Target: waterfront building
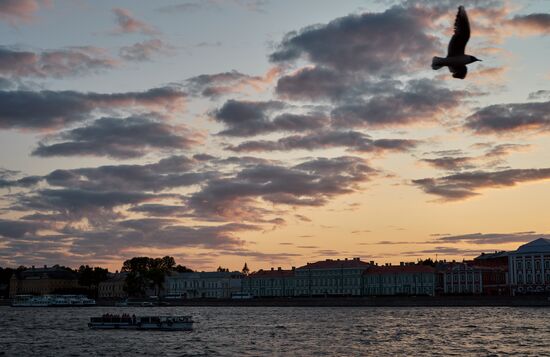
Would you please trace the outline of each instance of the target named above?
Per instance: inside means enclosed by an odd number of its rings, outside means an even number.
[[[181,273],[173,272],[165,278],[165,282],[166,296],[179,297],[187,299],[202,298],[230,298],[233,293],[240,293],[242,289],[241,285],[243,274],[239,272],[191,272]]]
[[[358,258],[349,259],[345,259],[328,259],[312,263],[308,263],[304,266],[300,267],[295,270],[295,295],[300,296],[309,296],[348,295],[359,296],[362,292],[362,274],[371,264],[362,261]]]
[[[510,291],[508,281],[509,257],[509,252],[505,251],[496,251],[493,253],[484,253],[473,259],[473,261],[468,264],[480,268],[482,272],[482,277],[483,295],[498,295],[509,294]]]
[[[509,258],[509,252],[505,251],[496,251],[493,253],[482,253],[477,257],[473,259],[472,264],[476,266],[495,267],[501,268],[507,270],[508,270]]]
[[[256,297],[272,297],[295,296],[295,269],[285,270],[280,267],[276,269],[272,268],[269,270],[261,270],[254,272],[243,278],[243,292]]]
[[[125,280],[127,276],[127,273],[116,273],[111,276],[108,280],[100,282],[98,286],[98,298],[103,299],[122,299],[128,297],[128,295],[124,289],[125,284]]]
[[[66,269],[55,266],[53,267],[47,267],[46,265],[42,268],[33,268],[14,273],[10,280],[10,287],[9,296],[12,298],[17,295],[43,295],[61,292],[68,292],[77,290],[82,288],[78,283],[78,278],[76,273]]]
[[[435,269],[429,266],[424,265],[408,264],[401,263],[400,265],[372,266],[363,272],[363,295],[435,295],[435,286],[436,282],[435,275]]]
[[[540,293],[550,291],[550,239],[540,238],[521,246],[515,251],[509,253],[509,281],[512,294],[531,293]]]
[[[464,262],[460,263],[448,263],[446,268],[441,272],[443,276],[443,294],[481,294],[483,290],[482,268],[478,267],[475,267]]]

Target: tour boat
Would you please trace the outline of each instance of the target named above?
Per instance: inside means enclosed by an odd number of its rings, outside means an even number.
[[[16,295],[12,301],[11,306],[16,307],[66,307],[70,306],[73,307],[94,306],[96,303],[94,299],[90,299],[83,295],[45,295],[41,296],[25,295]]]
[[[121,315],[116,315],[106,314],[100,317],[91,317],[88,326],[92,329],[123,329],[146,330],[178,331],[191,330],[194,322],[191,316],[138,316],[125,314]]]

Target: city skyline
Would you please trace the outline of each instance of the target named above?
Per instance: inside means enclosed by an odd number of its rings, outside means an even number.
[[[431,58],[446,49],[459,3],[451,1],[282,1],[252,0],[75,2],[40,0],[0,1],[0,27],[4,34],[0,49],[0,219],[0,266],[88,263],[116,270],[132,256],[173,256],[180,264],[208,271],[220,266],[239,271],[246,260],[249,266],[297,266],[302,262],[344,256],[395,263],[429,257],[449,260],[473,257],[484,251],[508,250],[538,238],[550,238],[546,207],[550,175],[550,71],[546,62],[550,55],[550,15],[543,1],[464,0],[473,33],[467,48],[484,61],[469,65],[467,79],[454,80],[446,70],[431,71]]]

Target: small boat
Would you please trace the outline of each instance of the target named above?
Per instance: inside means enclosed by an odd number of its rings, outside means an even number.
[[[179,331],[191,330],[194,322],[191,316],[139,316],[125,314],[121,315],[116,315],[106,314],[100,317],[91,317],[88,326],[92,329],[123,329],[146,330]]]

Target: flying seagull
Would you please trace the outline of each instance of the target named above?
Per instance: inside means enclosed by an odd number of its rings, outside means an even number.
[[[448,45],[448,53],[446,58],[437,57],[433,57],[432,64],[432,69],[437,70],[447,65],[449,69],[453,74],[454,78],[464,79],[467,74],[467,69],[466,65],[480,60],[473,56],[465,54],[465,48],[470,36],[470,26],[466,11],[463,6],[459,6],[454,25],[454,33]]]

